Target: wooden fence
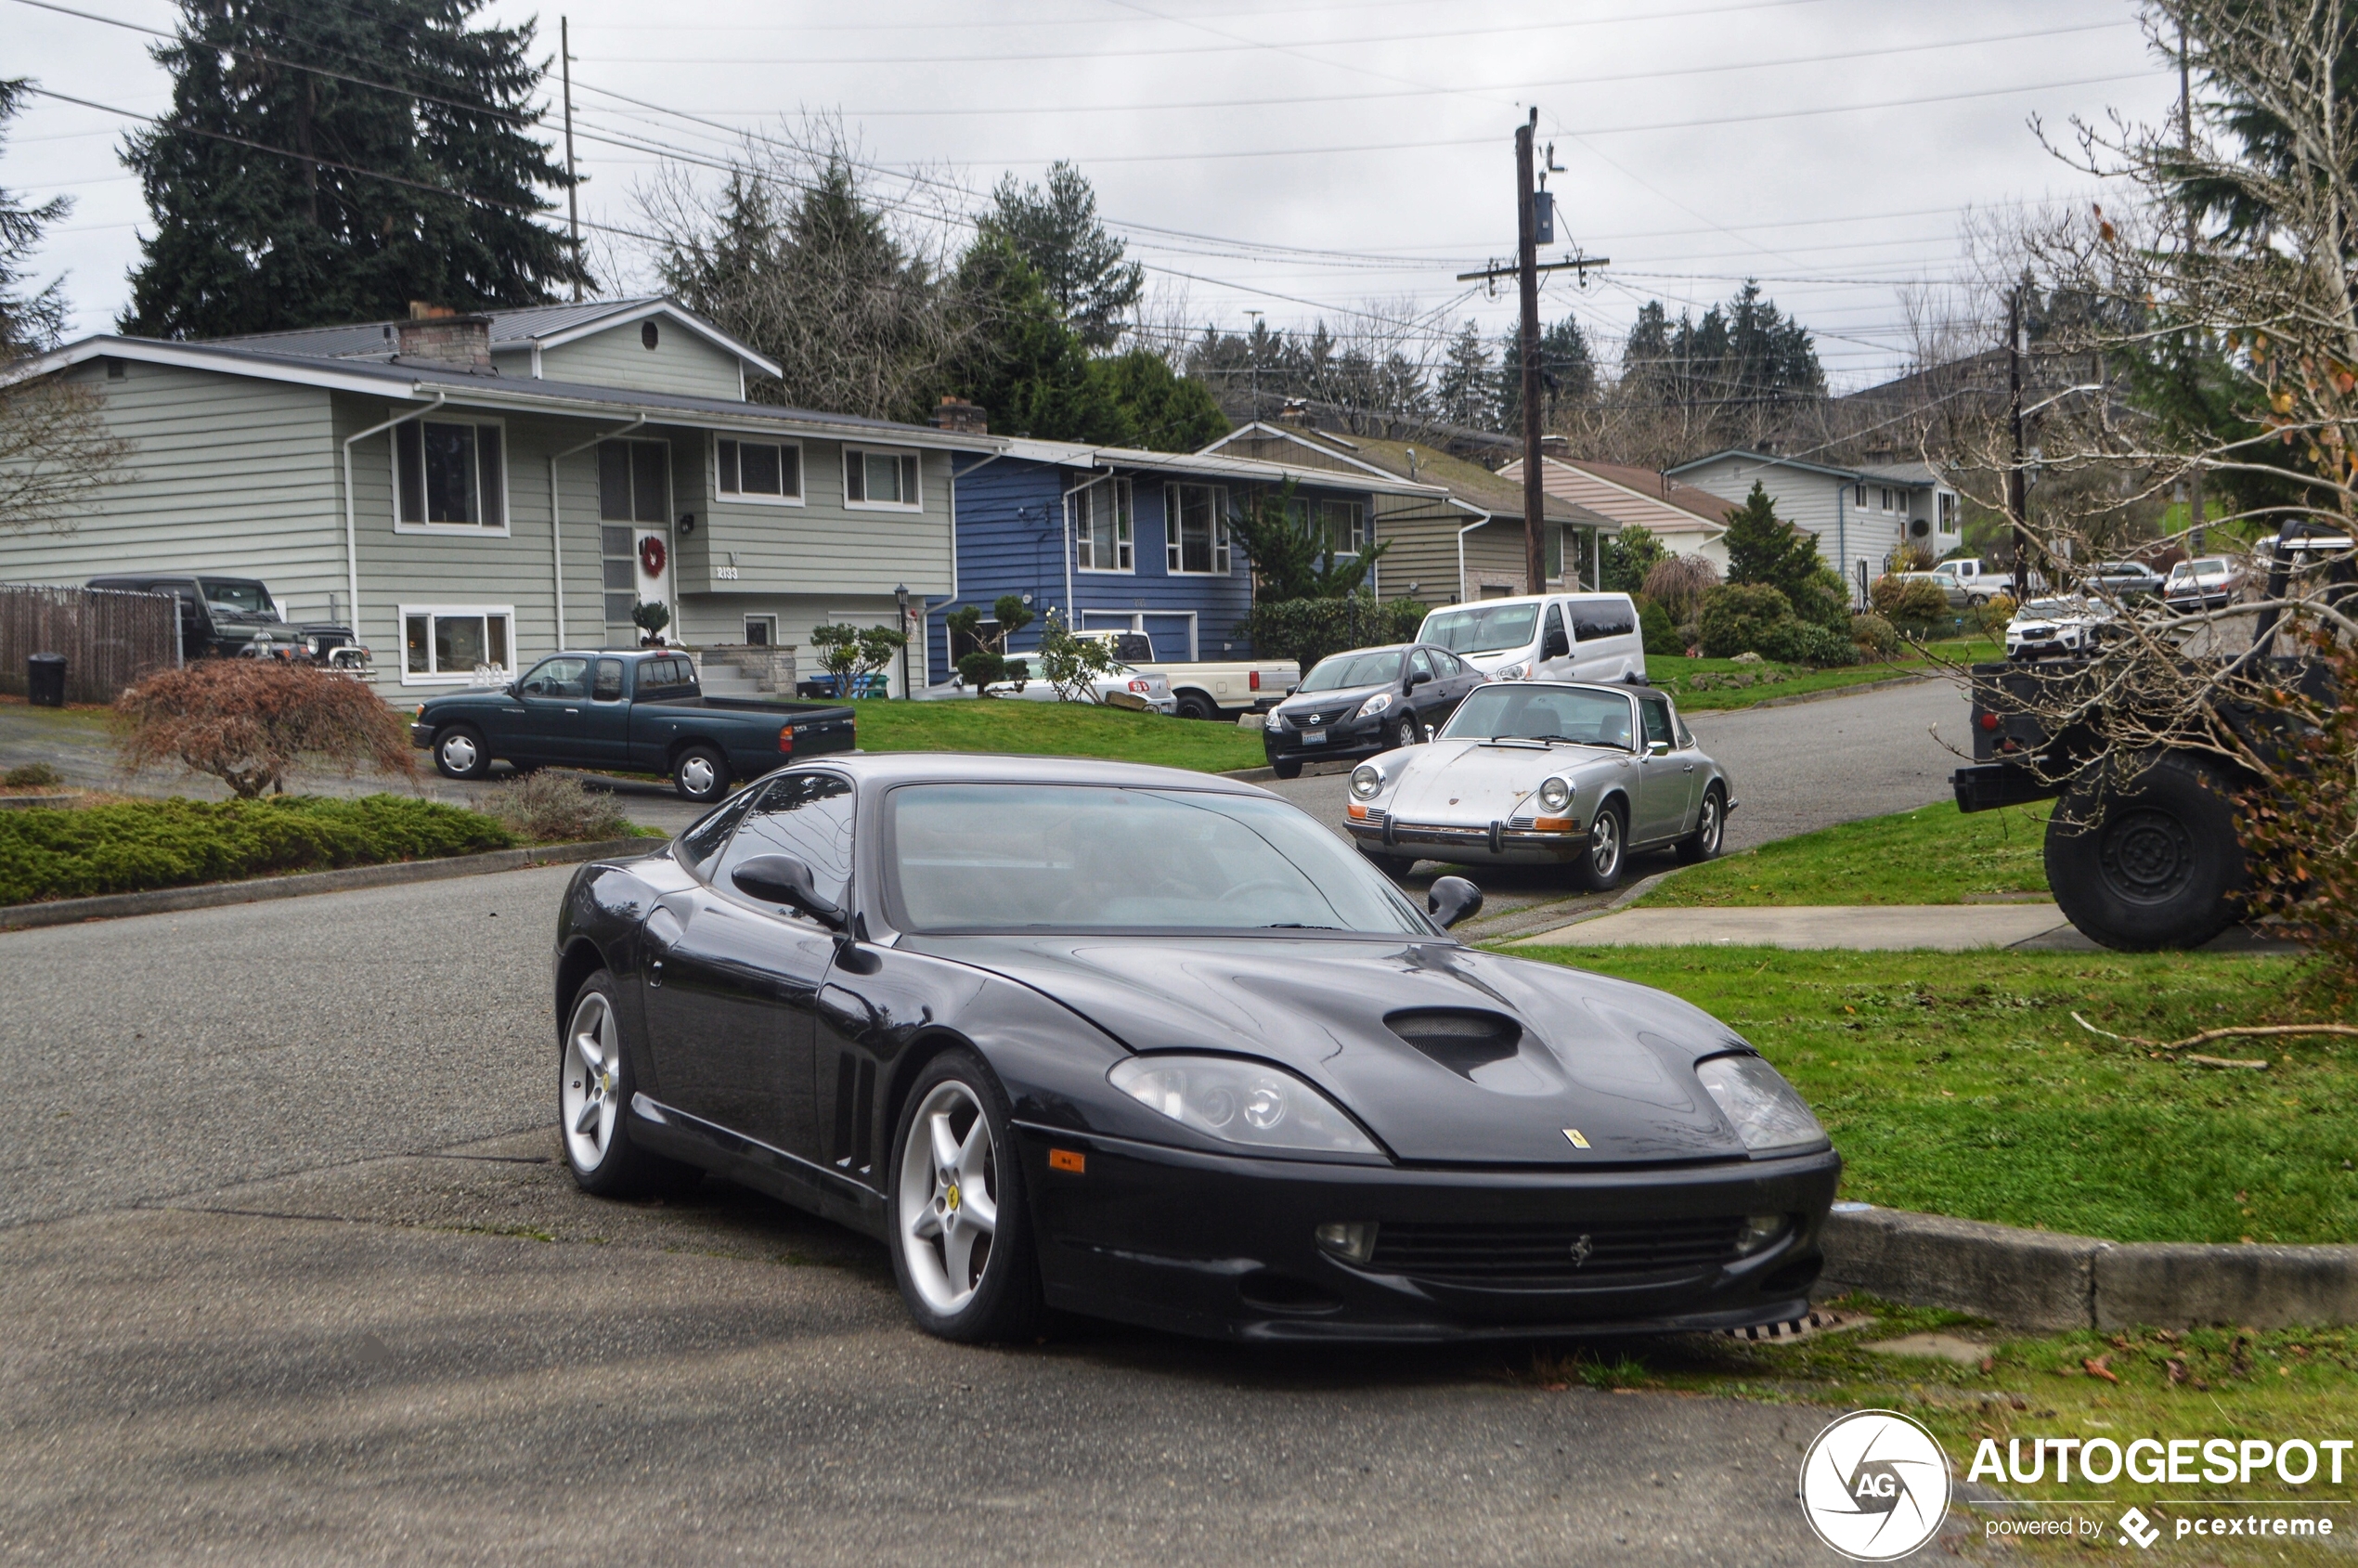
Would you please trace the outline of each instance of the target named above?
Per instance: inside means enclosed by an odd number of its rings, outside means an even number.
[[[0,583],[0,693],[27,695],[29,654],[58,653],[67,658],[66,698],[71,703],[110,704],[122,690],[154,669],[172,667],[177,660],[177,603],[168,594]]]

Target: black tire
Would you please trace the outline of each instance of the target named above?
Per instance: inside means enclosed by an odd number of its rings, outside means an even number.
[[[2170,753],[2116,786],[2098,777],[2077,784],[2059,799],[2047,831],[2043,860],[2058,907],[2079,931],[2105,946],[2128,952],[2198,947],[2236,923],[2248,870],[2235,829],[2228,790],[2212,770],[2188,757]]]
[[[634,1139],[628,1108],[636,1083],[628,1051],[621,1046],[619,1003],[613,976],[602,968],[588,977],[567,1003],[560,1041],[558,1072],[559,1132],[566,1163],[577,1186],[592,1195],[618,1199],[680,1194],[693,1187],[704,1174],[699,1169],[642,1149]],[[594,1001],[603,1006],[605,1038],[599,1049],[608,1067],[602,1082],[586,1075],[577,1035],[600,1029],[587,1020]],[[593,1110],[612,1106],[602,1147],[579,1124],[580,1108],[586,1098]]]
[[[1417,863],[1414,857],[1378,852],[1362,849],[1361,854],[1374,868],[1395,881],[1405,878]]]
[[[1214,720],[1220,717],[1218,706],[1209,698],[1194,692],[1178,694],[1176,705],[1176,716],[1183,719],[1200,720]]]
[[[1707,788],[1695,832],[1676,843],[1675,851],[1679,863],[1691,865],[1716,858],[1724,847],[1725,810],[1724,791],[1716,784]]]
[[[1303,764],[1301,758],[1272,758],[1269,764],[1279,780],[1290,780],[1298,778],[1302,771]]]
[[[718,749],[707,745],[695,745],[683,749],[674,760],[672,774],[675,790],[683,799],[701,805],[717,801],[728,794],[730,772],[726,758]]]
[[[1425,737],[1425,731],[1415,714],[1411,713],[1403,717],[1393,729],[1388,738],[1389,749],[1400,749],[1421,743]]]
[[[1576,859],[1571,866],[1576,885],[1591,891],[1609,891],[1619,885],[1626,856],[1627,823],[1626,809],[1615,801],[1601,808],[1592,826],[1590,836],[1592,849]],[[1607,836],[1603,829],[1609,820],[1611,824],[1609,838],[1611,849],[1610,864],[1601,863],[1598,854],[1599,840]]]
[[[911,1316],[928,1333],[964,1342],[1015,1340],[1030,1336],[1043,1321],[1043,1304],[1021,1160],[1004,1092],[986,1064],[971,1051],[961,1048],[944,1052],[927,1063],[911,1087],[898,1115],[891,1157],[887,1211],[895,1278]],[[978,1108],[991,1143],[988,1186],[996,1212],[983,1260],[973,1274],[971,1292],[953,1310],[939,1311],[915,1276],[911,1254],[928,1243],[913,1238],[904,1210],[904,1193],[911,1172],[912,1137],[931,1137],[919,1120],[938,1093]],[[965,1136],[974,1123],[957,1127],[953,1113],[953,1133]],[[922,1198],[908,1206],[913,1212],[930,1207]],[[936,1254],[946,1256],[946,1243],[936,1240]]]
[[[488,775],[492,759],[480,731],[470,725],[455,724],[435,732],[433,751],[437,770],[446,777],[461,780],[481,780]]]

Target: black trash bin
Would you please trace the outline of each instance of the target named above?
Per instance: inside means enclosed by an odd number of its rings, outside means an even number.
[[[28,655],[28,700],[32,705],[61,708],[65,706],[65,691],[67,658],[52,652]]]

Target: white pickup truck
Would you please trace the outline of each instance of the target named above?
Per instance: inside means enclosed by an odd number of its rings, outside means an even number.
[[[1233,662],[1171,663],[1157,658],[1149,634],[1133,631],[1090,630],[1079,635],[1108,643],[1123,665],[1165,675],[1179,717],[1203,719],[1232,719],[1245,711],[1266,711],[1292,692],[1301,680],[1300,666],[1292,660],[1264,659]]]

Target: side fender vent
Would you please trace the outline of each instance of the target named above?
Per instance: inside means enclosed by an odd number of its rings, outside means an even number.
[[[865,1175],[873,1173],[873,1152],[875,1066],[873,1060],[847,1052],[838,1054],[836,1085],[835,1126],[832,1147],[838,1152],[834,1162],[837,1168]]]
[[[1517,1056],[1523,1030],[1519,1021],[1501,1014],[1468,1009],[1419,1009],[1393,1013],[1384,1021],[1395,1034],[1442,1067],[1469,1079],[1482,1068]]]

